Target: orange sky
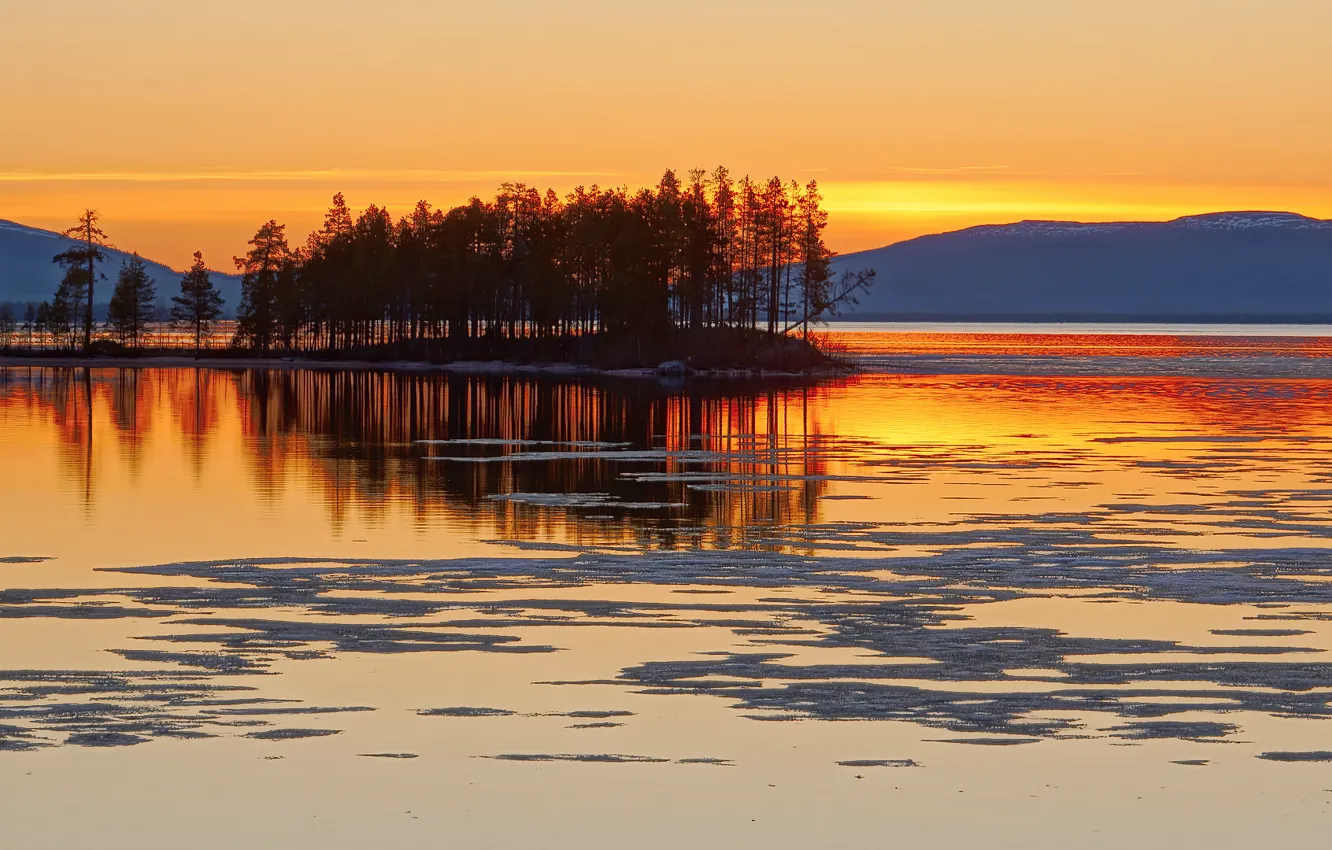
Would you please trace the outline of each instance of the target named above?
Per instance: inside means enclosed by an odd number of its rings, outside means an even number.
[[[834,217],[829,240],[841,252],[871,247],[926,232],[1026,218],[1157,219],[1220,209],[1284,209],[1332,218],[1332,4],[1305,0],[1119,0],[1113,4],[1039,0],[904,0],[900,2],[736,0],[510,2],[237,0],[221,3],[67,0],[7,5],[0,34],[0,217],[59,229],[85,206],[97,207],[115,244],[182,267],[196,248],[222,268],[264,218],[278,217],[299,237],[315,225],[334,190],[358,208],[374,201],[401,213],[419,197],[450,205],[512,177],[565,190],[579,183],[636,185],[656,180],[662,169],[726,164],[737,173],[820,179]]]

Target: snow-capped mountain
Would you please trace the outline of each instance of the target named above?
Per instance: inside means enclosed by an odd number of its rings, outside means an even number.
[[[63,275],[63,269],[52,261],[52,257],[76,243],[56,233],[0,219],[0,301],[18,304],[35,303],[51,299]],[[144,258],[150,274],[156,281],[159,298],[164,300],[177,293],[182,272]],[[131,256],[127,252],[103,248],[107,258],[101,268],[107,277],[107,281],[99,281],[96,294],[98,303],[105,303],[110,297],[116,274],[122,262]],[[213,280],[225,299],[224,308],[229,315],[239,301],[239,280],[237,276],[214,272]]]
[[[837,269],[874,268],[878,273],[874,288],[845,319],[1028,320],[1113,320],[1332,321],[1332,222],[1284,212],[1227,212],[1181,218],[1170,222],[1087,223],[1036,221],[984,226],[914,239],[879,249],[841,256],[834,261]]]

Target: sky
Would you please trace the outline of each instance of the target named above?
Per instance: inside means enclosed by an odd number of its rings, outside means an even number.
[[[62,230],[86,207],[99,209],[112,244],[181,268],[198,249],[214,268],[226,268],[261,222],[276,217],[300,242],[339,190],[355,209],[375,202],[401,215],[421,197],[447,207],[512,179],[564,191],[577,186],[654,184],[664,170],[725,165],[737,174],[819,180],[832,216],[828,242],[840,253],[870,248],[927,233],[1027,219],[1158,220],[1223,209],[1275,209],[1332,217],[1332,3],[1310,0],[1123,0],[1098,3],[1043,0],[762,0],[450,2],[446,0],[229,0],[225,4],[146,0],[0,3],[0,218]]]

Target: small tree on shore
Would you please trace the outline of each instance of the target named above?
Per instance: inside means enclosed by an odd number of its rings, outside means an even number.
[[[109,306],[108,318],[122,344],[135,348],[139,347],[155,314],[156,290],[155,281],[149,276],[145,263],[136,253],[128,263],[122,264]]]
[[[822,209],[822,198],[816,181],[811,180],[797,198],[796,204],[797,222],[798,277],[803,298],[802,314],[799,322],[804,338],[808,340],[810,320],[819,318],[831,297],[830,263],[833,256],[824,243],[823,235],[828,223],[828,213]]]
[[[86,269],[76,266],[68,266],[64,277],[51,301],[41,305],[38,310],[38,320],[56,347],[74,349],[78,343],[78,319],[87,289],[86,280]],[[43,309],[45,314],[43,323]]]
[[[30,351],[33,347],[36,312],[33,304],[29,303],[26,308],[24,318],[23,330],[27,338],[27,347]]]
[[[221,315],[224,300],[213,284],[201,252],[194,252],[194,264],[181,280],[181,294],[172,297],[171,320],[175,323],[193,326],[196,354],[200,351],[203,336]]]
[[[96,264],[106,259],[100,248],[106,245],[106,235],[98,226],[99,216],[96,210],[86,209],[76,225],[64,232],[65,237],[77,240],[83,244],[56,255],[52,260],[66,267],[67,277],[77,269],[84,273],[86,301],[83,312],[83,345],[86,350],[91,345],[94,321],[93,304],[95,283],[97,276]],[[70,322],[76,324],[79,303],[72,303],[68,306],[71,311]]]

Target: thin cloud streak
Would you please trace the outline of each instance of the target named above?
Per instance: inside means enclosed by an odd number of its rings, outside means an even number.
[[[1012,172],[1007,165],[975,165],[973,166],[936,167],[911,167],[903,166],[887,168],[888,173],[903,174],[940,176],[953,175],[966,175],[971,176],[987,174],[1020,175],[1028,174],[1030,172]]]
[[[546,177],[618,177],[616,173],[597,171],[510,170],[458,171],[420,169],[412,170],[375,170],[326,169],[314,170],[199,171],[195,172],[101,171],[71,172],[0,172],[0,183],[86,182],[158,183],[241,181],[246,182],[305,182],[337,179],[361,181],[370,180],[396,181],[455,182],[463,183],[489,180]]]

